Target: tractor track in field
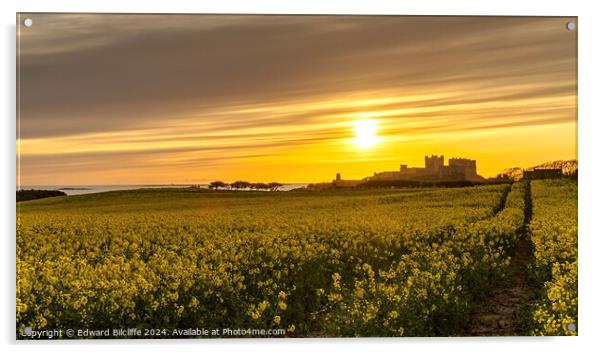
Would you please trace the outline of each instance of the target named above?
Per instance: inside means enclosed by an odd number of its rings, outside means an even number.
[[[465,336],[507,336],[526,335],[525,331],[521,325],[520,313],[533,300],[534,292],[527,278],[527,267],[532,257],[532,246],[528,234],[528,225],[531,219],[531,204],[530,185],[528,184],[525,196],[525,217],[519,240],[513,250],[508,274],[490,294],[486,300],[472,313]]]

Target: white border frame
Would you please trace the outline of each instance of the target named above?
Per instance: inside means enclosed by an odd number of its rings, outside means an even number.
[[[596,151],[602,151],[599,120],[602,116],[600,93],[602,53],[599,36],[602,32],[602,14],[596,1],[576,0],[548,0],[540,2],[520,0],[423,0],[409,1],[387,0],[263,0],[222,0],[218,1],[154,0],[101,0],[86,2],[74,0],[26,0],[9,2],[5,0],[0,3],[3,29],[1,101],[4,108],[0,157],[3,169],[1,194],[2,240],[2,276],[0,333],[4,351],[78,352],[82,350],[96,352],[132,350],[138,344],[147,352],[162,352],[168,350],[183,352],[205,350],[258,352],[275,351],[302,352],[322,346],[329,351],[363,352],[375,345],[379,351],[438,352],[506,352],[516,349],[534,349],[551,352],[585,351],[595,347],[600,311],[598,300],[601,286],[599,282],[601,239],[596,223],[602,200],[597,176],[602,174]],[[349,339],[264,339],[108,341],[16,342],[15,337],[15,191],[16,179],[15,118],[15,41],[15,12],[63,12],[196,13],[333,14],[448,15],[491,15],[578,16],[579,44],[579,100],[578,136],[580,169],[579,186],[579,289],[579,337],[547,337],[541,338],[519,337],[497,338],[371,338]]]

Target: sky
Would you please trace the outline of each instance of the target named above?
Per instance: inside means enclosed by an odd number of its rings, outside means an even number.
[[[568,31],[565,24],[577,18],[543,17],[311,16],[60,14],[21,14],[18,21],[31,18],[32,27],[18,26],[17,125],[18,185],[63,185],[205,183],[212,180],[297,183],[331,181],[340,172],[344,179],[362,178],[378,171],[398,170],[400,164],[423,167],[425,154],[476,159],[478,174],[491,177],[509,167],[527,167],[551,160],[577,159],[577,30]]]

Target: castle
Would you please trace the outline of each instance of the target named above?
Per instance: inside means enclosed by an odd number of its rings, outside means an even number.
[[[384,180],[388,181],[393,180],[456,180],[481,181],[484,179],[477,174],[476,160],[462,158],[450,158],[447,166],[444,163],[444,156],[439,156],[434,155],[430,156],[425,156],[425,168],[415,167],[409,167],[405,164],[401,164],[399,171],[392,171],[376,172],[373,176],[363,179],[369,181],[377,180],[379,181]]]

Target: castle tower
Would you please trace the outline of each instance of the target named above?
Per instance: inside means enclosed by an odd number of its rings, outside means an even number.
[[[442,168],[443,170],[444,160],[444,155],[440,156],[432,155],[431,157],[427,156],[425,156],[425,169],[430,173],[439,173]]]
[[[476,177],[477,173],[476,160],[472,160],[464,158],[450,158],[449,162],[449,166],[455,170],[460,172],[464,174],[465,178],[470,179]]]

